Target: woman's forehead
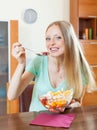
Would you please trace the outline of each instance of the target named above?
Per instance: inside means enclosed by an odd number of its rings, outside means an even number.
[[[46,33],[46,35],[52,35],[50,34],[55,35],[62,34],[60,29],[58,25],[51,25],[53,26],[49,27]]]

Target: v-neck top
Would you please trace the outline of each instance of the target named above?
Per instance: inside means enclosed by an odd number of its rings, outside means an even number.
[[[30,106],[29,111],[40,111],[47,110],[41,103],[39,100],[39,96],[40,96],[47,93],[48,91],[52,91],[54,92],[60,90],[67,90],[69,88],[67,82],[65,80],[61,83],[55,88],[52,86],[49,78],[48,69],[48,56],[36,56],[27,66],[25,70],[33,74],[34,74],[35,78],[35,84],[33,89],[32,98]]]

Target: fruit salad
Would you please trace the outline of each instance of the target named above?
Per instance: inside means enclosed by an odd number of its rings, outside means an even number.
[[[66,91],[59,90],[61,91],[53,92],[49,91],[48,93],[43,95],[44,96],[39,97],[40,100],[43,105],[44,106],[49,109],[51,108],[56,109],[60,107],[66,107],[70,102],[72,98],[73,94],[73,89],[70,89]]]

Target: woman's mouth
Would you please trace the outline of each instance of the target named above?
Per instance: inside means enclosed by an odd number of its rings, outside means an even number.
[[[57,47],[53,47],[49,49],[51,50],[49,51],[54,52],[56,52],[60,49]]]

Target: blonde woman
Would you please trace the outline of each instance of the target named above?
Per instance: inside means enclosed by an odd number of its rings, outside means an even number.
[[[20,43],[15,43],[13,46],[12,52],[13,56],[17,59],[18,63],[17,69],[16,70],[11,80],[8,92],[8,98],[11,100],[16,98],[21,95],[23,91],[27,86],[32,79],[35,78],[35,84],[33,92],[32,99],[30,106],[29,111],[40,111],[47,110],[41,103],[39,100],[39,95],[43,93],[47,93],[48,91],[52,91],[54,92],[60,90],[67,90],[71,88],[73,88],[74,94],[73,93],[73,98],[69,106],[70,107],[79,107],[81,104],[83,96],[85,91],[91,92],[96,90],[96,84],[94,79],[93,74],[86,60],[80,45],[79,41],[76,36],[72,26],[71,24],[65,21],[56,21],[52,23],[48,26],[48,27],[45,34],[46,46],[48,51],[48,55],[46,56],[37,56],[33,59],[32,60],[26,68],[25,67],[26,59],[25,49],[24,49]],[[57,111],[63,111],[63,108],[59,108]],[[49,110],[55,112],[56,110],[52,108]],[[23,73],[24,69],[25,68],[25,72],[24,71]]]

